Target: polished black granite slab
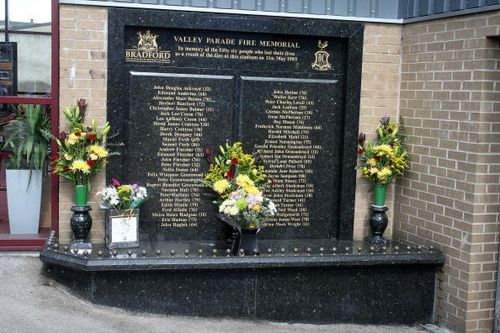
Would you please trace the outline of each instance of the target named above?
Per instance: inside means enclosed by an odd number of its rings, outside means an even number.
[[[261,241],[261,255],[231,256],[225,250],[224,244],[192,242],[161,242],[153,244],[141,244],[140,249],[109,251],[96,244],[91,254],[72,254],[69,249],[52,237],[40,257],[45,264],[45,271],[48,276],[69,287],[75,292],[97,304],[121,307],[132,311],[193,316],[246,318],[293,322],[328,323],[410,324],[429,322],[432,318],[436,272],[445,259],[441,253],[432,249],[393,242],[389,247],[373,246],[365,242],[319,240]]]
[[[115,8],[109,8],[108,24],[109,37],[107,116],[117,134],[109,145],[122,154],[109,160],[106,177],[146,185],[151,197],[141,209],[140,239],[146,241],[220,241],[228,236],[217,218],[210,199],[202,190],[200,180],[209,168],[203,159],[202,148],[215,149],[226,141],[241,140],[247,152],[259,153],[270,175],[277,179],[277,184],[268,194],[276,203],[279,213],[258,236],[262,239],[324,238],[350,240],[353,233],[355,174],[364,25],[360,23],[307,19]]]

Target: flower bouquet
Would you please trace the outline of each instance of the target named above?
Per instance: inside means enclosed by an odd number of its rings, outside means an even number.
[[[52,169],[53,173],[57,174],[73,182],[75,186],[75,206],[83,206],[87,205],[88,191],[90,184],[92,175],[97,173],[103,169],[109,154],[104,145],[105,139],[107,134],[110,130],[110,126],[107,122],[102,129],[98,129],[94,120],[92,121],[91,126],[87,126],[83,123],[85,112],[87,105],[83,99],[80,99],[77,105],[66,109],[63,113],[69,124],[69,130],[61,132],[59,138],[56,139],[59,151],[58,155],[52,162]]]
[[[366,141],[366,134],[360,133],[358,140],[358,153],[360,161],[359,167],[363,176],[373,183],[374,202],[371,208],[372,212],[370,219],[370,223],[373,235],[370,241],[375,244],[385,244],[389,240],[383,239],[383,235],[388,223],[388,219],[385,212],[389,209],[385,205],[385,196],[387,184],[391,182],[395,176],[403,175],[404,170],[408,168],[408,153],[405,146],[405,138],[402,132],[402,126],[397,122],[392,120],[388,117],[385,117],[380,120],[380,124],[377,130],[377,138],[372,142]]]
[[[138,208],[145,202],[148,197],[147,189],[137,184],[122,184],[116,179],[112,178],[112,185],[107,186],[95,195],[102,200],[101,208],[106,209],[112,209],[116,211],[130,211]]]
[[[246,252],[255,253],[256,247],[244,248],[245,234],[256,234],[265,224],[265,219],[276,214],[276,208],[274,203],[263,194],[268,185],[273,185],[275,181],[266,175],[264,167],[257,158],[244,152],[240,141],[230,145],[220,146],[220,154],[214,158],[209,150],[205,148],[205,157],[210,164],[208,173],[203,180],[204,185],[214,193],[217,198],[214,202],[219,208],[220,218],[240,233],[242,240],[242,246],[236,244],[233,248],[241,247]],[[256,241],[248,246],[257,246]]]
[[[400,125],[397,121],[392,121],[389,117],[385,117],[380,120],[380,125],[377,131],[377,139],[373,142],[366,141],[366,135],[361,133],[358,140],[358,152],[360,159],[360,166],[362,175],[375,184],[375,191],[379,188],[385,189],[386,185],[390,183],[395,176],[402,175],[404,171],[408,166],[408,154],[405,145],[405,137],[400,129]],[[375,205],[383,206],[385,202],[385,192],[381,195],[375,195]]]
[[[107,186],[95,195],[102,200],[101,206],[105,211],[105,234],[106,246],[110,249],[114,248],[133,247],[139,246],[138,238],[139,208],[148,198],[147,188],[134,184],[122,184],[117,180],[113,178],[112,185]]]

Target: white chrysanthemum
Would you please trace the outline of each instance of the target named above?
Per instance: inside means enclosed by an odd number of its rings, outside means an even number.
[[[238,215],[239,211],[239,209],[235,206],[231,206],[233,207],[230,207],[229,211],[229,215],[234,216]]]

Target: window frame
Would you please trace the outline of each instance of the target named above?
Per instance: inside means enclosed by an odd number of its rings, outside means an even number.
[[[59,132],[59,0],[51,0],[51,80],[50,97],[35,97],[13,96],[0,96],[0,103],[21,104],[34,104],[51,105],[51,110],[50,116],[51,122],[51,130],[53,135],[57,136]],[[49,233],[44,232],[31,235],[20,235],[0,234],[0,250],[41,250],[44,246]],[[59,232],[59,179],[57,175],[50,174],[51,194],[51,223],[50,230]],[[51,146],[51,158],[57,157],[58,149],[57,144],[52,139]],[[8,35],[9,31],[15,34],[15,30],[9,30],[7,17],[5,29],[5,41],[8,41]],[[8,16],[7,7],[6,9],[6,16]]]

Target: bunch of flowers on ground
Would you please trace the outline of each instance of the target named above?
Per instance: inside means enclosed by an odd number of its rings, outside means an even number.
[[[132,210],[141,206],[148,197],[147,189],[137,184],[122,184],[117,180],[113,178],[112,181],[112,185],[105,187],[102,191],[97,193],[96,196],[100,198],[103,202],[100,206],[104,209],[125,210]]]
[[[97,128],[95,121],[89,127],[84,124],[84,116],[87,105],[82,98],[75,107],[68,108],[64,111],[64,115],[69,124],[69,130],[61,132],[59,138],[55,138],[59,149],[59,154],[52,162],[53,172],[71,181],[76,185],[89,185],[91,176],[104,168],[109,153],[104,146],[104,142],[107,134],[110,130],[110,126],[107,122],[101,130]]]
[[[205,149],[205,156],[210,164],[208,173],[204,179],[204,185],[214,191],[217,196],[215,203],[219,206],[219,212],[233,219],[243,228],[258,229],[263,226],[263,222],[267,217],[276,215],[276,208],[273,202],[262,194],[268,185],[274,184],[274,180],[266,175],[265,169],[254,156],[244,153],[240,141],[231,145],[227,143],[225,146],[220,146],[220,154],[214,158],[209,150]]]
[[[362,175],[366,177],[370,182],[381,184],[389,184],[396,175],[401,175],[408,166],[408,154],[405,146],[404,137],[399,123],[390,119],[389,117],[385,117],[380,120],[380,125],[377,130],[377,139],[373,142],[366,141],[366,135],[361,133],[358,139],[358,152],[361,164],[357,167],[361,168]]]

